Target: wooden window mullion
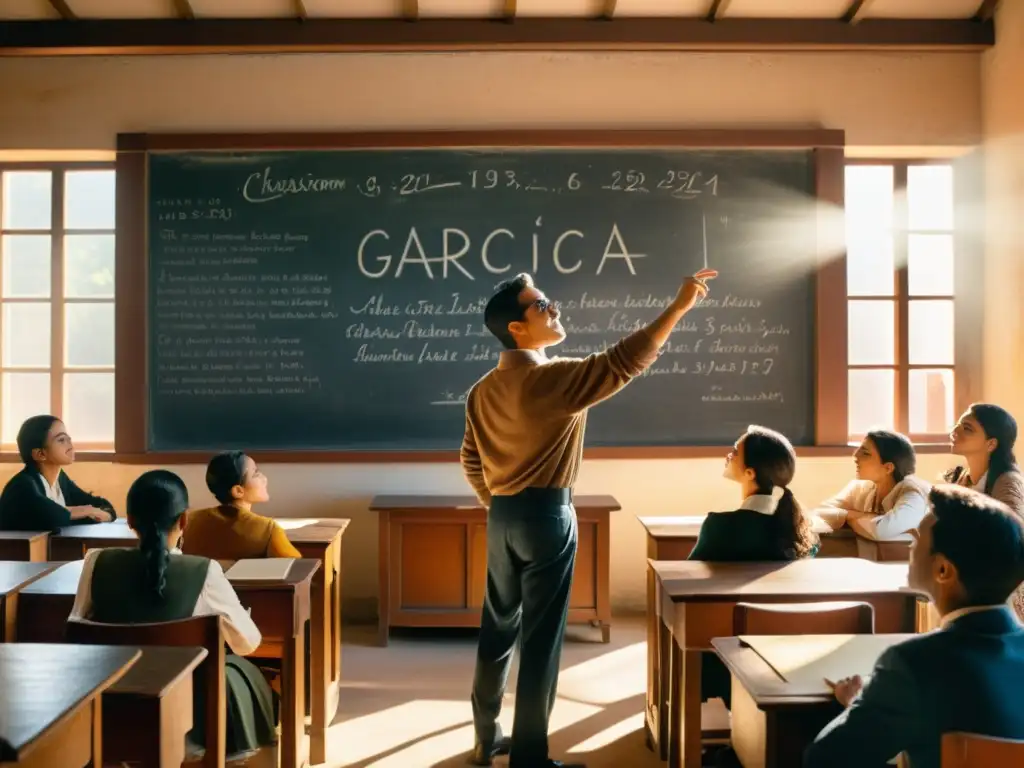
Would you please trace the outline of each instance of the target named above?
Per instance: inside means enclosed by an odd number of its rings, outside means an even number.
[[[895,336],[896,388],[894,400],[895,408],[895,430],[904,434],[909,434],[909,289],[908,266],[909,236],[909,207],[907,199],[907,163],[895,163],[894,168],[894,191],[895,209],[893,213],[893,244],[896,269],[895,278]]]
[[[52,215],[51,224],[51,333],[50,384],[50,413],[63,419],[64,318],[64,305],[63,301],[64,287],[64,227],[65,213],[64,208],[65,170],[55,168],[53,172],[51,194]]]

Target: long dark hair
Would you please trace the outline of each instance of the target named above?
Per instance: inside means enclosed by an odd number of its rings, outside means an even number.
[[[231,505],[234,501],[230,491],[237,485],[241,485],[244,481],[245,462],[247,457],[245,453],[240,451],[231,451],[218,454],[211,459],[208,465],[206,475],[206,485],[217,501],[224,505]]]
[[[916,472],[916,453],[910,440],[905,436],[896,432],[885,430],[872,430],[866,434],[866,438],[870,439],[875,447],[882,464],[889,463],[894,464],[893,479],[897,483]]]
[[[818,539],[789,486],[795,474],[796,464],[795,452],[789,440],[782,434],[764,427],[752,425],[748,428],[743,444],[743,462],[745,467],[754,471],[758,494],[771,494],[776,485],[784,490],[773,515],[776,525],[777,540],[787,557],[795,559],[809,555],[817,544]]]
[[[1006,472],[1018,469],[1014,451],[1018,431],[1017,422],[1011,414],[1000,406],[989,403],[973,403],[967,411],[977,420],[983,431],[986,439],[995,439],[997,443],[996,448],[991,452],[983,492],[989,495],[999,477]],[[945,474],[944,479],[950,482],[957,482],[965,470],[965,467],[957,467]],[[970,478],[976,483],[979,478]]]
[[[139,535],[139,548],[146,560],[146,577],[149,588],[157,599],[163,599],[166,582],[166,574],[169,558],[167,536],[187,509],[189,504],[187,488],[181,478],[167,470],[151,470],[140,475],[129,489],[127,496],[127,514],[133,526]]]
[[[33,450],[45,448],[48,434],[53,425],[61,420],[54,416],[46,414],[31,417],[24,421],[18,431],[16,439],[19,455],[26,467],[34,468],[38,465],[32,455]]]

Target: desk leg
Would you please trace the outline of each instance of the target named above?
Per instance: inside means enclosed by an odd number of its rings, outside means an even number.
[[[683,651],[676,637],[671,637],[671,646],[668,715],[669,726],[668,741],[668,768],[701,768],[702,741],[701,722],[701,651]]]
[[[300,768],[306,763],[301,753],[304,733],[304,685],[305,681],[304,658],[304,631],[286,639],[283,644],[281,686],[281,715],[280,768]]]
[[[656,584],[653,570],[648,566],[647,575],[646,616],[647,656],[647,687],[645,721],[645,733],[648,748],[654,750],[663,745],[657,732],[661,728],[660,705],[662,697],[660,688],[659,639],[659,627],[661,622],[657,614],[655,602]]]
[[[333,565],[325,561],[314,578],[311,593],[311,614],[310,618],[311,652],[310,656],[311,670],[310,680],[311,686],[310,698],[311,704],[310,755],[311,763],[318,764],[327,762],[326,753],[326,740],[328,723],[327,696],[330,680],[332,651],[330,647],[332,610],[330,604],[331,594],[327,570]]]
[[[391,569],[390,556],[390,517],[388,512],[379,512],[378,586],[378,646],[387,647],[389,638],[390,598],[390,573]]]
[[[102,754],[102,694],[94,697],[91,704],[92,736],[92,766],[98,768],[103,765]]]

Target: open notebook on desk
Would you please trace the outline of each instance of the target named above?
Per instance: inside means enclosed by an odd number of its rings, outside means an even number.
[[[278,580],[287,577],[294,560],[290,558],[260,558],[238,560],[227,570],[225,574],[230,581],[255,581]]]

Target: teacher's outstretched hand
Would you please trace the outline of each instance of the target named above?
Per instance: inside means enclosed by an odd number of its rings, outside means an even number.
[[[700,270],[693,275],[685,279],[678,292],[675,302],[678,307],[686,311],[692,308],[698,300],[703,298],[710,292],[706,281],[716,278],[719,273],[715,270],[706,268]]]

